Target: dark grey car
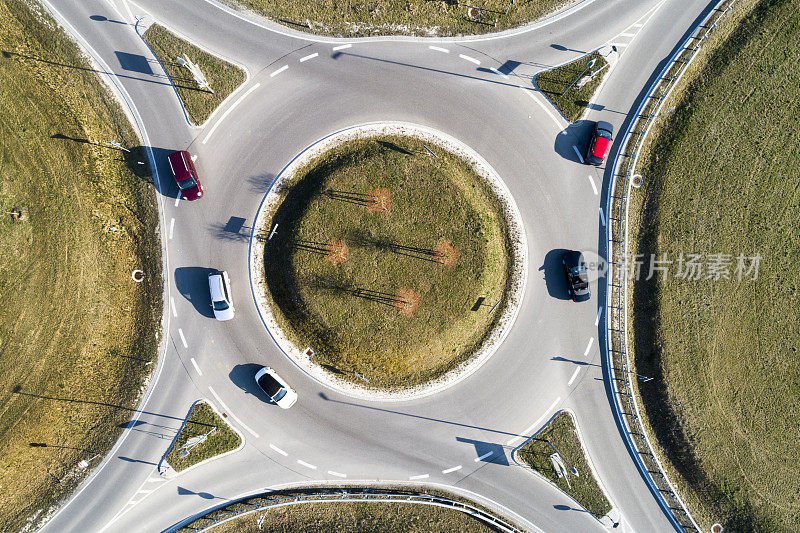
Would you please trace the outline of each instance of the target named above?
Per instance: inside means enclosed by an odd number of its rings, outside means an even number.
[[[566,277],[568,293],[575,303],[589,300],[590,296],[588,277],[584,259],[582,253],[578,251],[566,251],[562,257],[562,262]]]

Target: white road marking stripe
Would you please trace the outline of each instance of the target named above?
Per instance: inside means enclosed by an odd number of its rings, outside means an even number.
[[[139,493],[148,494],[154,492],[155,489],[140,489],[134,494],[141,494]]]
[[[595,325],[596,327],[599,323],[603,311],[603,307],[601,306],[598,310],[597,316],[595,321]]]
[[[284,65],[270,74],[270,77],[274,77],[279,74],[283,72],[289,68],[289,66],[288,65]]]
[[[177,318],[177,311],[174,300],[171,296],[170,298],[170,306],[172,310],[173,317]]]
[[[424,479],[428,478],[431,476],[428,474],[423,474],[421,475],[411,476],[410,475],[409,480],[413,480]]]
[[[579,373],[581,367],[577,367],[568,382],[568,386],[571,386],[574,381]]]
[[[270,442],[269,447],[278,453],[284,456],[288,456],[288,453],[271,443]]]
[[[636,35],[635,33],[622,33],[617,36],[619,37],[632,37]]]
[[[489,70],[490,70],[496,74],[497,74],[504,78],[504,79],[508,79],[508,75],[505,74],[501,72],[497,69],[493,67],[490,67]]]
[[[594,181],[591,175],[589,175],[588,178],[592,186],[593,191],[595,195],[598,195],[598,190]],[[578,151],[577,149],[573,144],[573,147],[580,157],[581,156],[581,161],[583,164],[583,159],[581,155]]]
[[[298,459],[297,462],[297,463],[310,469],[315,470],[318,468],[317,466]]]
[[[145,481],[148,483],[163,482],[167,481],[166,479],[159,477],[155,478],[149,478]]]
[[[627,47],[630,43],[625,43],[615,42],[611,42],[613,43],[609,43],[609,45],[619,48]]]
[[[202,376],[203,374],[198,365],[194,357],[190,358],[191,362],[199,376]]]
[[[347,477],[346,474],[340,473],[333,471],[327,471],[328,474],[331,475],[342,478],[346,478]]]
[[[181,328],[178,328],[178,332],[182,343],[184,347],[184,348],[188,348],[188,345],[185,337],[183,332]]]
[[[490,451],[474,459],[475,462],[478,462],[489,457],[490,456],[494,454],[494,451]]]
[[[332,50],[336,51],[350,48],[351,46],[352,48],[352,44],[343,44],[345,45],[341,45],[333,47]]]
[[[606,221],[603,209],[602,207],[599,207],[599,212],[601,220],[602,226],[606,227]]]
[[[209,140],[218,127],[229,114],[250,94],[260,86],[260,83],[256,83],[254,86],[249,89],[232,104],[220,117],[211,129],[207,135],[202,142],[202,144],[206,144]]]
[[[173,238],[175,219],[173,218],[171,218],[168,238],[171,240]]]
[[[584,159],[582,155],[576,145],[573,145],[573,149],[579,158],[581,163],[583,164],[584,163]]]
[[[636,23],[631,26],[631,27],[635,27],[633,28],[640,27],[641,27],[645,24],[641,23]]]
[[[314,58],[318,57],[319,53],[315,53],[308,55],[301,58],[299,60],[301,63]]]
[[[512,446],[528,437],[525,436],[538,427],[541,423],[548,415],[553,408],[561,401],[561,397],[557,397],[544,413],[543,415],[527,428],[521,432],[521,434],[509,440],[507,443],[508,446]]]
[[[176,207],[178,207],[180,201],[182,196],[180,189],[177,194],[176,199],[174,205]]]
[[[565,128],[565,124],[562,124],[556,116],[552,113],[547,104],[546,104],[541,101],[535,96],[534,92],[524,87],[520,86],[521,89],[543,109],[550,117],[556,125],[559,130],[563,130]],[[568,132],[564,131],[561,133],[565,134]]]
[[[463,59],[473,63],[477,65],[481,64],[480,60],[474,58],[463,54],[459,54],[459,57]]]
[[[453,467],[442,471],[442,474],[447,474],[462,469],[462,465],[458,465],[458,466]]]
[[[594,337],[591,337],[585,350],[584,355],[584,356],[588,355],[589,352],[592,346],[594,341]]]
[[[431,45],[430,44],[429,49],[445,53],[449,53],[451,51],[448,49],[436,46]]]
[[[255,438],[259,438],[259,435],[251,429],[238,418],[227,406],[222,400],[221,398],[211,386],[209,386],[208,389],[216,399],[224,411],[240,425],[249,433]]]

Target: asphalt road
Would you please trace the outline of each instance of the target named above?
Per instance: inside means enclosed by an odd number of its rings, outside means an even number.
[[[608,121],[620,129],[645,85],[697,17],[709,8],[707,2],[584,1],[566,13],[522,30],[476,39],[435,39],[386,38],[348,41],[313,37],[237,15],[210,1],[46,0],[45,4],[91,54],[145,133],[144,142],[152,148],[158,168],[167,285],[164,351],[146,397],[116,448],[42,531],[160,531],[212,506],[269,488],[331,482],[403,482],[447,486],[503,511],[535,531],[602,531],[603,526],[559,491],[514,463],[511,452],[561,408],[575,413],[588,455],[621,518],[623,531],[670,531],[672,527],[634,465],[614,419],[599,350],[604,345],[602,293],[594,281],[591,301],[579,305],[563,299],[558,250],[569,248],[602,253],[604,215],[599,211],[609,178],[606,169],[581,165],[573,146],[584,151],[589,123],[570,125],[532,87],[532,75],[611,42],[619,47],[617,59],[587,119]],[[528,241],[529,275],[523,303],[514,327],[496,354],[474,375],[441,393],[416,401],[386,403],[355,400],[326,388],[298,369],[273,343],[256,310],[250,288],[247,255],[250,224],[267,189],[281,169],[304,148],[331,133],[356,124],[387,120],[421,123],[456,137],[480,153],[501,175],[522,213]],[[134,26],[136,16],[155,21],[248,70],[248,80],[201,129],[189,125],[174,90]],[[204,397],[226,412],[247,443],[242,450],[167,480],[155,469],[192,403]],[[164,155],[180,148],[194,153],[206,194],[199,202],[177,202]],[[299,402],[287,412],[265,403],[252,380],[255,365],[270,364],[299,392]],[[207,268],[227,269],[232,277],[236,319],[222,324],[209,317],[206,277]],[[232,216],[246,220],[238,233],[225,230]]]

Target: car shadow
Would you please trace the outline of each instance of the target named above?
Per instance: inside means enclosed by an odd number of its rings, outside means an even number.
[[[563,300],[570,300],[567,287],[566,279],[563,268],[562,259],[563,254],[569,250],[566,249],[553,249],[546,254],[542,265],[538,270],[543,273],[544,280],[550,297]]]
[[[272,404],[271,400],[257,384],[255,380],[255,374],[265,365],[253,363],[248,363],[244,364],[239,364],[233,367],[229,374],[230,380],[247,394],[250,394],[262,401],[266,403]]]
[[[213,269],[202,267],[181,267],[175,269],[174,276],[177,289],[184,298],[191,302],[197,312],[203,316],[209,318],[214,318],[209,289],[208,278],[208,274],[216,271]]]
[[[585,164],[585,159],[586,151],[593,127],[595,123],[589,120],[579,120],[569,126],[557,135],[554,144],[554,151],[563,158],[573,162]]]

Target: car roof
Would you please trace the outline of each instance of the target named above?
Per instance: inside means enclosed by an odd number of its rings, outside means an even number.
[[[275,377],[271,372],[265,372],[258,380],[259,386],[271,397],[276,395],[280,390],[283,386]]]
[[[212,301],[221,301],[226,299],[222,284],[223,284],[223,276],[222,272],[214,272],[209,274],[208,278],[209,280],[209,287],[211,295]]]
[[[177,151],[169,154],[168,159],[171,169],[177,180],[181,180],[188,179],[191,175],[187,159],[189,156],[188,152],[184,151]]]
[[[598,136],[596,138],[595,144],[592,151],[592,155],[601,159],[605,157],[608,147],[610,143],[610,140],[604,137]]]

